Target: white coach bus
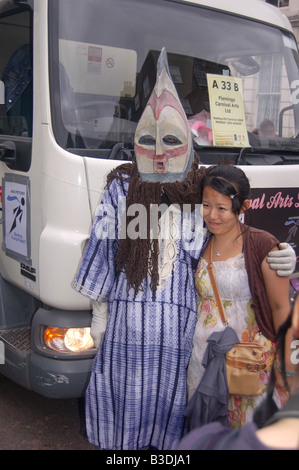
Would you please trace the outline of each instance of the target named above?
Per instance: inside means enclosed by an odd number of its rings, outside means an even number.
[[[258,0],[60,0],[0,0],[0,174],[2,191],[0,240],[0,339],[2,356],[0,372],[25,387],[47,397],[68,398],[83,396],[96,352],[89,335],[91,316],[89,300],[72,289],[71,285],[91,229],[93,218],[109,171],[122,162],[132,160],[135,128],[155,83],[157,58],[162,48],[166,48],[170,71],[190,123],[198,132],[193,144],[203,166],[229,160],[243,168],[249,177],[253,189],[251,223],[272,232],[282,241],[288,241],[298,252],[299,234],[299,82],[297,45],[289,22],[278,9]],[[236,114],[230,87],[233,82],[242,85],[242,105]],[[225,103],[226,117],[213,115],[212,101]],[[214,77],[215,88],[220,87],[219,94],[211,93],[208,76]],[[272,131],[264,132],[265,124],[272,125]],[[243,133],[238,136],[238,125]]]

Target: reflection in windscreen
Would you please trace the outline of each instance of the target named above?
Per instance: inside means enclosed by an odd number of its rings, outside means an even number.
[[[118,143],[129,149],[133,147],[135,128],[155,83],[157,58],[162,47],[166,47],[171,74],[186,113],[191,124],[198,118],[208,126],[210,122],[210,109],[206,73],[242,77],[245,114],[247,130],[250,134],[249,144],[263,147],[271,145],[274,139],[287,148],[296,146],[298,120],[296,120],[297,106],[291,107],[291,95],[290,86],[298,77],[297,53],[294,41],[274,28],[192,6],[163,1],[119,0],[56,0],[52,3],[59,9],[59,39],[57,49],[60,76],[61,116],[66,131],[63,146],[76,149],[111,150]],[[273,123],[275,135],[261,135],[260,124],[266,119]],[[200,139],[196,145],[202,146],[214,144]],[[76,15],[72,15],[72,22],[68,21],[70,12],[76,10]]]

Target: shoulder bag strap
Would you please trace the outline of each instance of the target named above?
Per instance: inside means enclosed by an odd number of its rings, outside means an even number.
[[[225,313],[222,301],[220,296],[219,293],[215,279],[213,269],[212,256],[213,242],[213,238],[212,236],[209,245],[208,258],[209,264],[208,262],[207,269],[209,274],[212,287],[214,291],[215,299],[218,307],[222,322],[226,325],[228,324],[227,322]]]

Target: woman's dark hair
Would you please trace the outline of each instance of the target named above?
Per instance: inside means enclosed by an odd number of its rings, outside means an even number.
[[[250,185],[247,177],[243,171],[238,167],[228,164],[221,164],[209,167],[203,180],[202,191],[203,192],[204,187],[208,186],[220,193],[231,198],[232,200],[232,210],[235,214],[239,214],[245,200],[250,198]],[[201,201],[202,199],[202,192],[201,194]]]
[[[287,332],[292,325],[292,321],[294,309],[295,304],[298,297],[298,292],[296,291],[293,296],[292,301],[290,312],[287,318],[284,323],[282,323],[278,331],[277,338],[278,336],[278,344],[277,349],[279,352],[280,365],[281,374],[285,383],[286,387],[288,386],[287,383],[286,377],[285,360],[285,341]]]

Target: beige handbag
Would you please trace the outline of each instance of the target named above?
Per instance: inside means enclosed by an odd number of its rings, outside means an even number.
[[[226,354],[226,367],[228,386],[230,394],[250,396],[257,396],[262,394],[260,375],[260,371],[265,368],[263,348],[258,342],[244,342],[235,344],[233,348],[228,352]],[[210,242],[209,251],[209,263],[207,267],[213,289],[214,290],[215,298],[220,314],[222,322],[227,326],[228,325],[222,301],[218,291],[213,271],[212,256],[212,242]]]

